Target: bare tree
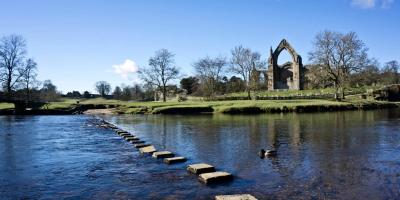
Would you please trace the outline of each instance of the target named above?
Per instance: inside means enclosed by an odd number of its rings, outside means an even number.
[[[399,63],[395,60],[392,61],[386,62],[382,71],[382,74],[384,78],[385,79],[381,81],[387,84],[395,84],[400,83],[399,65]]]
[[[352,73],[359,71],[369,63],[367,54],[368,48],[366,48],[364,43],[360,40],[355,32],[352,32],[345,34],[329,31],[325,31],[320,33],[316,36],[313,44],[315,48],[309,53],[310,59],[314,64],[321,65],[328,74],[331,81],[332,81],[335,88],[335,98],[339,100],[338,90],[341,89],[343,99],[345,96],[345,88],[349,81],[349,78]]]
[[[11,97],[11,93],[14,87],[19,81],[23,74],[24,70],[24,60],[26,53],[26,45],[25,41],[23,37],[18,35],[12,35],[1,38],[0,43],[0,80],[6,90],[6,92],[9,99]]]
[[[122,91],[120,87],[118,86],[116,86],[113,92],[113,98],[116,99],[121,99],[122,93]]]
[[[329,75],[326,71],[324,67],[321,65],[308,65],[307,68],[306,75],[305,73],[306,80],[306,84],[305,84],[307,89],[324,88],[328,87],[333,86]]]
[[[225,67],[227,63],[226,58],[222,57],[210,58],[211,57],[206,57],[199,60],[192,65],[195,69],[200,79],[201,85],[203,91],[206,96],[210,97],[214,96],[217,90],[218,84],[221,79],[221,74]]]
[[[43,101],[48,102],[53,101],[57,101],[60,95],[59,94],[57,91],[57,87],[50,81],[52,80],[45,80],[41,89],[40,90],[40,99]]]
[[[21,78],[21,82],[26,91],[26,100],[30,102],[31,98],[30,92],[31,90],[38,82],[36,78],[37,76],[37,63],[31,58],[26,61]]]
[[[381,74],[379,66],[380,66],[379,62],[375,59],[370,59],[370,62],[360,71],[352,75],[351,74],[350,82],[352,86],[356,86],[356,87],[361,86],[368,85],[366,86],[372,85],[376,85],[380,82]]]
[[[158,90],[162,91],[163,97],[163,102],[166,102],[167,84],[168,86],[169,81],[179,78],[179,71],[175,64],[174,58],[174,54],[170,52],[166,49],[161,49],[155,53],[155,56],[149,59],[149,66],[139,71],[139,74],[142,80],[147,84],[156,86]]]
[[[98,81],[97,83],[96,81],[95,87],[96,91],[103,97],[104,97],[109,94],[111,90],[111,86],[108,82],[104,81]]]
[[[236,47],[231,51],[232,56],[231,61],[231,70],[232,72],[240,75],[245,83],[246,83],[246,90],[248,97],[248,99],[252,99],[251,98],[252,75],[253,69],[257,69],[264,68],[267,62],[261,61],[261,55],[257,52],[252,52],[250,48],[245,48],[241,45],[240,45]]]

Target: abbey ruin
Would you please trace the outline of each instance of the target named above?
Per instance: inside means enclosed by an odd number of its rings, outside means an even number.
[[[279,89],[288,90],[303,90],[304,69],[301,56],[297,54],[293,47],[292,47],[284,38],[273,52],[272,46],[270,50],[270,55],[268,61],[268,70],[253,69],[253,77],[256,77],[257,81],[259,85],[263,85],[270,90],[281,90]],[[278,58],[283,50],[287,50],[292,58],[292,62],[287,62],[281,65],[278,64]]]

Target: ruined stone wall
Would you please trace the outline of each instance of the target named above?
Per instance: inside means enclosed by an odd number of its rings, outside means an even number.
[[[304,69],[301,56],[297,54],[297,53],[285,39],[280,42],[280,43],[274,52],[271,47],[270,56],[268,60],[268,90],[284,89],[295,90],[303,90]],[[280,54],[283,50],[287,50],[292,57],[292,62],[286,63],[283,65],[278,65],[278,59]]]

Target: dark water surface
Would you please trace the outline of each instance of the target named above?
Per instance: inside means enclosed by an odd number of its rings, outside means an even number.
[[[155,199],[210,199],[219,194],[249,193],[260,199],[400,199],[400,110],[381,110],[310,114],[282,114],[249,116],[211,115],[193,116],[137,115],[102,116],[106,119],[132,132],[141,138],[155,145],[156,149],[172,151],[189,159],[187,163],[168,166],[148,156],[140,155],[133,146],[120,138],[110,130],[102,129],[92,125],[93,116],[0,116],[0,199]],[[211,186],[202,185],[194,175],[188,174],[185,170],[186,164],[204,162],[214,165],[219,170],[233,173],[236,177],[231,183]],[[273,159],[260,159],[256,153],[262,148],[275,148],[279,155]]]

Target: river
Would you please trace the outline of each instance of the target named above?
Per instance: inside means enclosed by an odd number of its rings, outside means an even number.
[[[230,115],[111,115],[101,117],[129,131],[155,146],[158,150],[168,150],[189,159],[185,164],[166,165],[150,156],[142,155],[130,144],[126,142],[109,129],[103,129],[93,125],[94,117],[85,115],[63,116],[0,116],[0,195],[2,199],[166,199],[210,199],[219,194],[249,193],[260,199],[400,199],[400,109],[387,110],[300,114]],[[196,176],[185,172],[186,165],[201,162],[212,164],[219,170],[232,173],[235,178],[230,183],[207,186],[198,181]],[[278,150],[278,157],[261,159],[256,154],[261,148]]]

